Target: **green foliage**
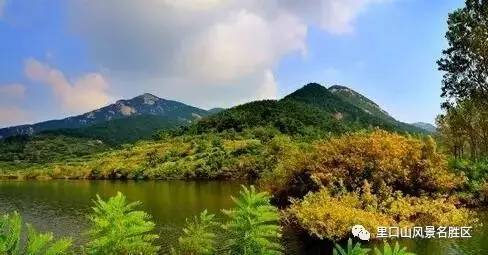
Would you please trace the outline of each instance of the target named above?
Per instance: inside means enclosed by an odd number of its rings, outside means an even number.
[[[0,140],[0,161],[2,161],[36,163],[44,163],[82,157],[105,151],[110,147],[99,141],[60,135],[38,135],[40,136],[28,137],[26,136],[10,137],[6,139]]]
[[[32,226],[28,225],[28,232],[27,243],[26,254],[32,255],[37,254],[52,255],[56,255],[67,254],[70,247],[72,243],[70,239],[62,239],[57,241],[53,243],[54,237],[52,233],[40,233],[35,230]]]
[[[389,243],[385,241],[384,243],[383,250],[384,251],[379,250],[376,246],[374,250],[375,254],[376,255],[414,255],[416,254],[407,251],[407,247],[403,247],[401,248],[398,242],[396,242],[394,247],[392,248]]]
[[[371,105],[372,101],[368,99],[356,92],[353,92],[355,96],[351,96],[351,92],[346,96],[340,93],[334,92],[334,87],[328,89],[316,83],[311,83],[285,97],[283,101],[294,101],[304,103],[307,105],[315,107],[332,115],[335,119],[339,119],[346,129],[353,131],[366,128],[375,127],[381,128],[385,130],[402,132],[425,133],[424,131],[410,125],[396,121],[395,119],[386,117],[385,114],[379,115],[374,113],[379,110],[371,112],[369,107],[365,107],[365,103]]]
[[[335,244],[335,248],[333,250],[333,255],[365,255],[370,254],[371,249],[361,247],[361,243],[358,242],[353,245],[353,241],[349,237],[346,248],[344,248],[338,244]],[[401,247],[397,241],[393,249],[388,242],[384,241],[383,247],[383,251],[382,251],[376,247],[374,249],[374,254],[377,255],[415,255],[415,253],[408,252],[406,247]]]
[[[262,127],[275,128],[283,133],[295,136],[320,138],[329,135],[373,127],[379,127],[387,130],[404,132],[409,131],[417,133],[426,133],[420,129],[397,121],[392,118],[380,117],[367,112],[362,105],[355,105],[356,101],[351,101],[347,98],[334,94],[326,88],[318,84],[313,83],[307,85],[282,99],[278,101],[272,100],[255,101],[228,109],[212,116],[203,119],[187,129],[189,133],[199,133],[211,131],[221,132],[225,130],[233,130],[240,132],[247,128]]]
[[[278,225],[279,217],[277,209],[270,204],[270,196],[264,192],[257,193],[253,185],[248,189],[243,186],[239,198],[233,198],[236,208],[223,211],[229,219],[222,227],[228,232],[228,238],[226,241],[226,248],[231,254],[248,255],[282,254],[282,247],[279,241],[281,234],[281,229]]]
[[[259,127],[274,128],[283,133],[294,135],[307,135],[306,131],[306,127],[313,128],[315,132],[326,134],[330,132],[343,132],[344,128],[341,124],[332,117],[330,113],[324,111],[318,108],[299,102],[287,100],[276,101],[270,100],[257,101],[237,106],[214,115],[203,119],[194,125],[190,127],[190,131],[198,133],[213,131],[221,132],[227,130],[233,130],[240,132],[246,129]]]
[[[174,254],[185,255],[209,255],[214,254],[215,250],[215,243],[216,235],[213,231],[213,229],[217,224],[214,220],[214,214],[208,214],[206,210],[199,215],[199,217],[195,217],[191,220],[186,219],[186,226],[183,230],[183,235],[178,239],[179,245],[177,250],[173,249],[172,252]]]
[[[22,220],[20,215],[16,212],[12,214],[3,215],[0,220],[0,228],[1,232],[0,239],[0,252],[3,253],[13,255],[20,254],[21,250],[20,244],[22,224]]]
[[[116,196],[112,197],[107,201],[102,200],[98,195],[93,208],[94,213],[90,215],[91,227],[89,231],[90,240],[87,246],[87,250],[89,254],[104,254],[108,255],[123,254],[156,254],[160,247],[153,244],[154,240],[159,236],[151,233],[154,229],[155,225],[150,219],[150,215],[142,211],[137,211],[133,209],[139,205],[139,202],[128,203],[124,195],[119,192]]]
[[[344,86],[334,85],[329,88],[328,90],[339,97],[345,101],[362,109],[367,110],[371,114],[375,116],[383,119],[392,121],[394,120],[390,115],[380,108],[381,107],[371,100],[360,94]]]
[[[446,38],[449,44],[443,52],[442,58],[437,61],[439,69],[444,72],[441,96],[445,98],[443,105],[445,112],[437,118],[440,134],[440,139],[442,143],[455,158],[469,158],[476,161],[488,156],[488,106],[487,101],[488,93],[486,79],[482,78],[488,75],[486,61],[488,54],[486,43],[488,39],[488,28],[486,24],[488,20],[488,6],[485,1],[473,0],[465,0],[465,6],[456,10],[449,14]]]
[[[446,109],[444,114],[437,116],[437,124],[439,128],[439,133],[438,135],[442,145],[456,158],[469,158],[476,161],[488,157],[488,111],[486,106],[473,100],[465,100],[461,101],[458,101],[455,106],[452,106]]]
[[[442,58],[437,61],[439,69],[444,72],[442,88],[442,96],[446,98],[445,107],[449,107],[458,100],[472,100],[480,102],[486,106],[487,90],[486,80],[482,77],[487,77],[488,73],[486,66],[486,61],[488,54],[486,43],[488,39],[488,28],[486,25],[488,21],[488,6],[485,1],[475,0],[465,0],[465,6],[450,13],[447,23],[449,28],[445,36],[448,42],[448,46],[443,52]]]
[[[353,246],[353,244],[352,239],[348,239],[347,245],[345,249],[338,244],[335,244],[335,248],[333,250],[333,255],[366,255],[369,253],[370,249],[364,248],[362,248],[360,243],[359,242],[357,243]]]
[[[257,178],[269,165],[265,164],[266,145],[255,137],[259,135],[269,139],[274,135],[273,131],[267,132],[259,132],[255,135],[253,130],[246,130],[242,133],[233,135],[225,134],[188,135],[173,137],[168,137],[151,141],[142,141],[132,145],[125,145],[120,148],[82,157],[65,159],[44,159],[54,161],[40,164],[21,161],[17,162],[0,162],[0,173],[4,176],[14,176],[26,178],[68,178],[111,179],[189,179],[193,178],[206,179],[236,179],[248,177]]]
[[[200,216],[187,221],[187,225],[183,230],[183,234],[179,239],[179,248],[172,250],[173,254],[188,255],[202,255],[219,254],[223,252],[227,254],[244,255],[260,255],[283,254],[283,248],[280,243],[281,233],[281,228],[278,224],[279,218],[278,210],[270,204],[270,196],[265,192],[257,192],[253,185],[249,189],[242,185],[242,189],[238,198],[231,197],[235,203],[235,208],[228,210],[222,210],[228,219],[224,224],[217,224],[213,219],[215,215],[210,215],[205,211],[200,214]],[[224,230],[223,241],[222,246],[215,243],[216,235],[212,227],[218,226]]]
[[[68,254],[72,243],[71,239],[66,238],[55,241],[52,233],[39,233],[31,226],[27,224],[27,239],[25,243],[25,248],[23,245],[23,241],[21,241],[22,235],[22,218],[17,212],[12,214],[6,214],[0,217],[0,253],[8,255],[59,255]]]
[[[59,134],[67,136],[94,139],[100,140],[105,143],[116,146],[127,143],[132,143],[142,139],[150,139],[157,131],[167,129],[175,128],[181,125],[189,124],[187,122],[177,118],[152,115],[141,115],[126,118],[107,121],[84,127],[72,129],[61,129],[43,132],[45,133],[57,135]]]

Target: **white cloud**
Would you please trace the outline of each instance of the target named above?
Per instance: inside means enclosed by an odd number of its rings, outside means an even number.
[[[231,13],[228,18],[212,26],[196,39],[186,56],[187,66],[193,65],[189,73],[196,73],[199,80],[202,78],[209,81],[231,81],[259,70],[264,70],[275,65],[277,60],[283,55],[296,50],[305,51],[304,43],[307,28],[292,16],[283,14],[270,21],[265,20],[254,13],[245,10],[241,10],[235,13]]]
[[[27,59],[25,62],[25,73],[27,77],[33,81],[39,82],[44,84],[50,86],[56,99],[60,101],[62,109],[69,113],[80,113],[104,106],[109,102],[110,98],[107,93],[108,84],[102,75],[97,73],[90,73],[78,78],[71,82],[65,76],[62,72],[34,59]]]
[[[363,13],[369,7],[375,4],[379,4],[394,1],[392,0],[309,0],[305,1],[283,0],[282,2],[285,8],[303,18],[310,25],[315,25],[330,33],[339,35],[353,32],[355,23],[359,15]]]
[[[276,97],[277,86],[272,71],[283,57],[290,54],[306,54],[307,27],[317,26],[330,33],[341,34],[352,32],[354,23],[359,14],[372,4],[389,0],[309,0],[305,1],[287,0],[158,0],[111,0],[99,1],[71,0],[69,5],[72,29],[87,41],[93,59],[110,79],[116,82],[112,83],[122,95],[130,96],[139,93],[150,91],[164,97],[179,99],[196,105],[211,107],[220,104],[239,102],[245,99],[258,98],[265,94],[272,97]]]

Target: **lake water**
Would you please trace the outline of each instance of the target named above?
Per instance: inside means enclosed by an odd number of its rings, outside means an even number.
[[[83,242],[84,233],[89,225],[85,215],[91,212],[92,201],[97,194],[104,198],[114,195],[119,191],[125,194],[131,202],[137,200],[142,202],[141,208],[151,214],[160,234],[163,252],[176,243],[186,218],[197,214],[206,208],[213,213],[219,213],[221,209],[229,208],[233,205],[230,196],[238,193],[240,187],[239,183],[208,181],[189,182],[179,181],[143,181],[139,182],[131,181],[75,181],[53,180],[51,181],[0,181],[0,212],[18,211],[23,216],[25,221],[31,223],[40,230],[53,232],[58,236],[71,236]],[[475,228],[472,238],[460,240],[437,240],[403,241],[411,250],[419,255],[427,255],[488,254],[488,229],[486,225]],[[325,250],[320,245],[314,244],[306,247],[293,233],[288,233],[285,238],[288,254],[320,254],[319,250]],[[481,215],[482,222],[488,222],[486,214]]]

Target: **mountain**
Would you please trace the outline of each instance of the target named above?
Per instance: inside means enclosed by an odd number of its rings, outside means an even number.
[[[132,118],[139,116],[153,116],[162,117],[161,119],[153,118],[158,119],[159,125],[165,119],[171,126],[190,123],[195,120],[210,114],[205,110],[187,105],[180,102],[163,99],[147,93],[128,100],[120,100],[115,103],[84,114],[59,120],[53,120],[34,124],[11,127],[0,129],[0,138],[3,138],[16,135],[31,135],[46,131],[52,130],[85,128],[93,125],[100,124],[97,129],[107,125],[123,125],[120,121],[113,124],[101,124],[101,123],[124,119],[132,117],[129,121],[135,123],[145,118]]]
[[[86,138],[100,140],[110,145],[118,145],[126,143],[132,143],[142,139],[147,139],[152,137],[157,131],[161,130],[174,128],[187,123],[176,118],[154,115],[137,115],[125,118],[115,119],[110,121],[106,121],[83,127],[78,128],[62,129],[50,130],[41,132],[41,134],[57,135],[82,138]]]
[[[421,122],[417,122],[410,125],[412,125],[427,131],[431,133],[435,133],[437,131],[437,127],[429,123]]]
[[[425,133],[424,130],[396,120],[383,110],[374,102],[349,88],[341,86],[334,86],[329,89],[317,83],[310,83],[279,100],[272,100],[256,101],[231,108],[203,119],[196,124],[197,131],[213,130],[220,131],[232,129],[238,131],[248,128],[262,126],[272,126],[285,133],[302,134],[310,131],[326,133],[330,132],[334,133],[378,127],[386,130],[404,132]]]
[[[225,108],[220,108],[216,107],[218,108],[213,108],[208,110],[208,113],[211,114],[215,114],[225,110]]]
[[[360,108],[364,111],[372,115],[385,119],[394,120],[394,118],[389,115],[389,113],[384,110],[377,104],[371,100],[357,92],[347,87],[339,85],[336,85],[329,87],[329,91],[334,94],[338,96],[342,99]]]

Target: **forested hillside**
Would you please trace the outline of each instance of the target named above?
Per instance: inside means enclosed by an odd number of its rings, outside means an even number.
[[[363,108],[363,103],[370,100],[354,91],[363,101],[345,99],[344,95],[337,95],[321,85],[315,83],[311,83],[277,101],[273,100],[257,101],[234,107],[199,121],[195,126],[196,132],[232,130],[240,131],[246,128],[261,126],[275,127],[283,133],[305,135],[313,133],[323,134],[338,133],[363,129],[369,129],[377,127],[391,131],[419,133],[426,133],[426,131],[408,124],[397,121],[385,113],[379,116]],[[378,107],[377,112],[382,110]]]

